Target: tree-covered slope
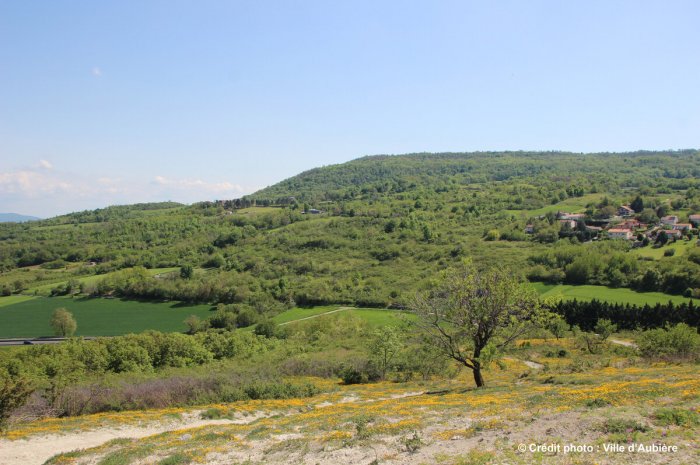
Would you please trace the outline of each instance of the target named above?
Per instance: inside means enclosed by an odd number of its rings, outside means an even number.
[[[527,180],[544,183],[552,182],[563,185],[575,183],[588,184],[587,188],[607,189],[626,187],[638,187],[642,184],[656,184],[661,180],[700,178],[700,152],[693,150],[681,151],[582,154],[561,152],[495,152],[415,154],[393,156],[381,155],[364,157],[341,164],[312,169],[257,192],[250,197],[255,199],[280,200],[292,196],[302,201],[336,200],[359,195],[363,189],[374,189],[380,192],[398,192],[421,187],[444,188],[455,182],[466,184]]]
[[[700,154],[696,151],[611,154],[525,153],[426,154],[366,157],[343,164],[311,170],[244,198],[202,202],[188,207],[169,203],[113,207],[68,215],[33,223],[0,225],[0,287],[4,293],[37,292],[71,293],[78,288],[68,280],[90,277],[82,292],[91,294],[243,305],[265,314],[291,304],[348,303],[362,305],[401,305],[440,271],[468,258],[480,266],[495,265],[512,268],[533,280],[555,283],[601,285],[682,294],[700,292],[700,253],[685,235],[683,248],[676,244],[657,249],[632,247],[632,241],[595,240],[587,231],[567,229],[554,217],[557,210],[581,213],[599,223],[620,205],[642,201],[645,220],[656,221],[665,214],[677,214],[683,222],[700,210]],[[156,269],[191,265],[195,273],[147,273],[138,267]],[[525,234],[527,224],[533,224],[535,234]]]

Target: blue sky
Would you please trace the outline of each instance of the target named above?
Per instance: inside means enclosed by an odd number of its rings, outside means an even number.
[[[126,1],[0,1],[0,210],[45,216],[113,204],[172,199],[185,202],[239,196],[316,166],[343,162],[368,154],[429,151],[530,150],[610,151],[700,148],[700,36],[697,32],[699,1],[422,1]]]

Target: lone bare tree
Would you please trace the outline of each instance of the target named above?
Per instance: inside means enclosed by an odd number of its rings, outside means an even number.
[[[464,265],[459,268],[448,272],[441,284],[429,292],[417,295],[409,309],[418,316],[417,324],[424,334],[426,340],[442,354],[459,362],[472,371],[477,388],[485,385],[481,369],[495,353],[525,333],[542,312],[537,293],[523,283],[507,269],[493,268],[481,272],[470,265]]]

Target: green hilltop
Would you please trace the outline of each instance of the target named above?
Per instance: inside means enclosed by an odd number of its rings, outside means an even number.
[[[633,240],[608,240],[605,233],[590,233],[588,226],[607,228],[618,207],[639,199],[644,207],[634,216],[656,223],[661,215],[677,215],[681,223],[700,210],[700,153],[696,150],[585,154],[557,152],[490,152],[367,156],[346,163],[312,169],[240,199],[209,201],[187,206],[170,202],[109,207],[30,223],[0,225],[0,287],[5,295],[16,293],[110,295],[130,298],[230,304],[258,313],[274,315],[292,305],[343,304],[382,307],[402,307],[415,292],[429,284],[439,272],[467,258],[481,266],[510,267],[533,281],[557,285],[593,285],[692,296],[700,289],[700,257],[691,232],[654,249],[654,237],[648,245],[636,248]],[[560,211],[586,215],[576,225],[565,227],[555,216]],[[177,270],[183,266],[193,271],[182,276]]]

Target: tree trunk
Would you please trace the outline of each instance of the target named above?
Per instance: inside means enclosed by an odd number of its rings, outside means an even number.
[[[479,340],[475,341],[475,345],[472,362],[473,368],[472,367],[474,379],[477,387],[483,387],[485,383],[481,371],[481,365],[479,359],[482,350],[485,345]]]
[[[479,362],[474,362],[473,374],[475,383],[477,387],[483,387],[485,383],[481,372],[481,367]]]

